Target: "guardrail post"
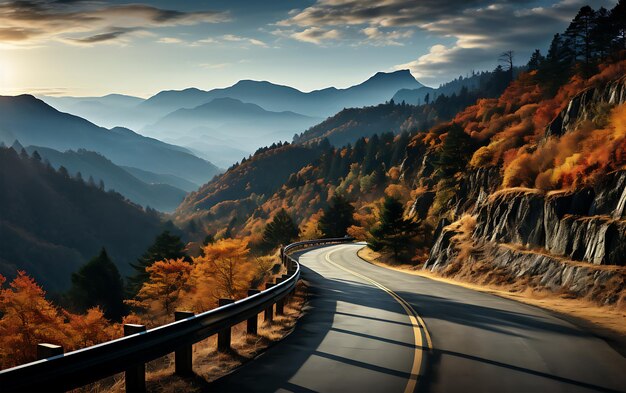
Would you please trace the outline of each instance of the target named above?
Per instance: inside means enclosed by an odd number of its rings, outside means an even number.
[[[284,311],[285,297],[279,299],[276,304],[276,314],[279,315],[284,315]],[[276,281],[276,285],[284,281],[284,278],[280,277],[282,278],[276,278],[275,283]]]
[[[41,360],[61,355],[63,355],[64,351],[63,347],[58,345],[47,343],[39,343],[36,348],[37,360]],[[47,391],[54,392],[63,392],[63,390],[52,387]]]
[[[41,343],[37,344],[36,351],[38,360],[42,360],[48,358],[64,354],[64,350],[62,346],[46,343]]]
[[[291,300],[291,292],[289,292],[283,299],[283,304],[288,304]],[[281,281],[282,282],[283,282],[289,279],[291,276],[290,274],[284,274],[280,277]]]
[[[186,345],[179,348],[175,351],[175,374],[183,376],[188,376],[193,374],[192,365],[192,345]],[[194,312],[184,311],[175,311],[175,321],[179,321],[194,316]]]
[[[265,309],[264,314],[264,321],[267,323],[272,323],[273,319],[273,312],[274,306],[273,304],[271,305]],[[266,289],[268,289],[274,286],[276,284],[269,283],[267,284],[266,285]]]
[[[284,247],[282,246],[281,245],[280,252],[280,256],[282,264],[285,265],[286,263],[285,255],[284,251]]]
[[[138,392],[142,393],[146,391],[145,368],[144,362],[136,365],[131,366],[125,370],[125,389],[127,393],[133,393]],[[123,326],[124,336],[128,336],[146,331],[146,326],[137,324],[126,324]]]
[[[217,347],[217,351],[223,353],[229,352],[231,349],[231,326],[229,326],[218,332]],[[234,299],[228,299],[222,298],[218,300],[218,306],[220,307],[229,304],[234,303]]]
[[[247,334],[254,335],[256,335],[258,330],[258,314],[255,314],[255,315],[247,320]],[[251,296],[256,294],[260,292],[260,290],[256,289],[249,289],[248,292],[248,296]]]

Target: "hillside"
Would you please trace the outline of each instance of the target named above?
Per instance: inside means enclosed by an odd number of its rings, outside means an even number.
[[[174,215],[176,222],[186,227],[191,225],[190,232],[200,232],[205,231],[209,228],[214,231],[231,229],[234,224],[240,225],[257,207],[258,203],[276,192],[288,179],[291,174],[314,162],[324,150],[324,146],[313,145],[309,146],[300,146],[285,144],[279,144],[268,148],[260,149],[251,157],[233,166],[225,173],[215,178],[195,192],[190,193],[176,211]],[[199,227],[196,222],[200,223]]]
[[[384,132],[390,132],[397,134],[404,132],[424,131],[444,121],[448,121],[455,116],[457,112],[474,103],[477,99],[498,96],[502,93],[509,83],[509,76],[499,67],[493,71],[481,73],[473,78],[464,79],[468,84],[453,81],[436,90],[421,86],[417,91],[429,90],[423,95],[430,94],[427,99],[421,98],[422,105],[417,105],[418,100],[410,99],[400,100],[401,96],[395,95],[393,100],[374,106],[344,109],[333,116],[294,137],[294,143],[304,143],[314,140],[326,138],[335,146],[342,146],[349,143],[353,143],[361,137],[367,137]]]
[[[471,92],[478,90],[482,90],[481,96],[488,97],[496,97],[501,94],[503,88],[494,83],[494,74],[503,70],[498,68],[494,71],[490,71],[474,72],[466,77],[461,76],[458,78],[443,84],[436,88],[432,88],[425,86],[414,89],[402,89],[397,91],[392,98],[395,102],[399,103],[403,102],[413,105],[419,105],[427,103],[426,101],[433,102],[441,95],[450,96],[454,94],[459,94],[464,88]],[[523,71],[524,67],[514,67],[514,75],[517,76]]]
[[[193,191],[197,189],[199,185],[174,175],[160,174],[136,168],[124,166],[119,166],[123,169],[138,179],[148,184],[167,184],[187,192]]]
[[[84,119],[58,111],[30,95],[13,96],[0,96],[0,140],[9,145],[18,140],[24,145],[42,146],[60,151],[84,149],[100,153],[118,165],[130,166],[154,172],[178,176],[195,183],[202,184],[218,172],[218,168],[212,164],[195,156],[182,148],[164,143],[154,139],[144,137],[128,129],[118,127],[108,130],[97,126]]]
[[[158,216],[128,202],[118,194],[103,191],[99,188],[71,178],[65,173],[56,171],[34,158],[20,157],[12,148],[0,148],[0,187],[4,190],[0,194],[0,274],[13,278],[19,268],[25,270],[48,290],[54,292],[66,290],[70,281],[70,275],[99,251],[104,246],[122,274],[130,273],[130,263],[142,254],[162,228],[162,224]]]
[[[91,177],[97,185],[102,179],[106,190],[114,190],[134,202],[144,207],[150,207],[165,212],[173,211],[185,197],[186,192],[169,184],[149,183],[140,180],[124,169],[116,165],[100,154],[82,149],[76,151],[70,150],[62,152],[42,147],[30,146],[25,149],[31,154],[36,150],[44,160],[49,161],[52,166],[58,170],[60,166],[64,166],[73,177],[79,173],[85,181]]]

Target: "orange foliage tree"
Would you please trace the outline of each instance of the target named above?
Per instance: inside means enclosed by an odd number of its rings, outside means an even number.
[[[36,360],[36,344],[41,343],[50,343],[63,346],[66,351],[75,349],[109,340],[119,335],[118,330],[111,325],[99,308],[89,309],[85,315],[78,315],[69,313],[57,307],[45,298],[45,291],[30,277],[24,271],[19,271],[16,278],[5,288],[6,279],[0,274],[0,367],[5,368]]]

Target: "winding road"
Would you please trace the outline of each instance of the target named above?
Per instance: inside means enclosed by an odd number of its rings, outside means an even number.
[[[541,309],[488,294],[369,264],[358,257],[357,252],[363,245],[349,244],[314,248],[297,254],[303,270],[302,276],[310,285],[308,309],[293,333],[258,358],[211,384],[211,391],[300,392],[577,392],[626,392],[626,359],[602,340]]]

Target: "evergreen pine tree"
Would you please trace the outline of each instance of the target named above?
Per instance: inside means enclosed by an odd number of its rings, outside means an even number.
[[[379,217],[379,223],[369,231],[372,237],[368,243],[371,248],[376,251],[387,250],[393,253],[394,258],[397,258],[407,251],[410,241],[418,232],[419,224],[410,219],[403,219],[404,208],[401,202],[395,198],[387,196],[384,201],[381,207]]]
[[[299,229],[292,218],[285,209],[281,209],[274,217],[272,221],[265,226],[263,237],[263,242],[272,248],[282,245],[287,245],[299,237]]]
[[[473,142],[471,138],[463,129],[460,125],[453,123],[450,127],[444,140],[438,157],[435,164],[440,176],[445,177],[453,176],[464,168],[467,161],[473,152]]]
[[[528,71],[538,70],[541,66],[545,58],[541,53],[539,49],[536,49],[531,56],[528,63],[527,62],[527,67]]]
[[[347,199],[340,195],[334,195],[331,199],[328,207],[323,212],[323,214],[318,223],[318,228],[325,238],[336,238],[345,236],[349,227],[355,224],[353,216],[355,209],[349,202]]]
[[[616,50],[622,50],[626,49],[626,0],[620,0],[617,4],[610,12],[610,19],[611,27],[613,31],[614,38],[614,46]]]
[[[97,306],[101,307],[106,318],[117,321],[122,319],[126,312],[126,307],[123,302],[124,297],[123,282],[118,269],[109,257],[105,249],[103,247],[98,256],[94,257],[71,276],[72,286],[69,292],[69,297],[74,306],[81,312],[83,312],[90,308]]]
[[[41,163],[42,159],[41,155],[39,154],[37,150],[35,150],[34,152],[33,150],[32,158],[33,160],[38,162]]]
[[[185,252],[185,246],[182,242],[180,237],[172,234],[167,230],[156,237],[154,242],[142,256],[138,259],[136,264],[131,264],[132,268],[137,272],[132,276],[128,277],[128,291],[133,296],[138,292],[149,277],[149,273],[146,272],[146,268],[150,266],[155,262],[167,259],[174,259],[183,258],[189,261],[189,258]]]

